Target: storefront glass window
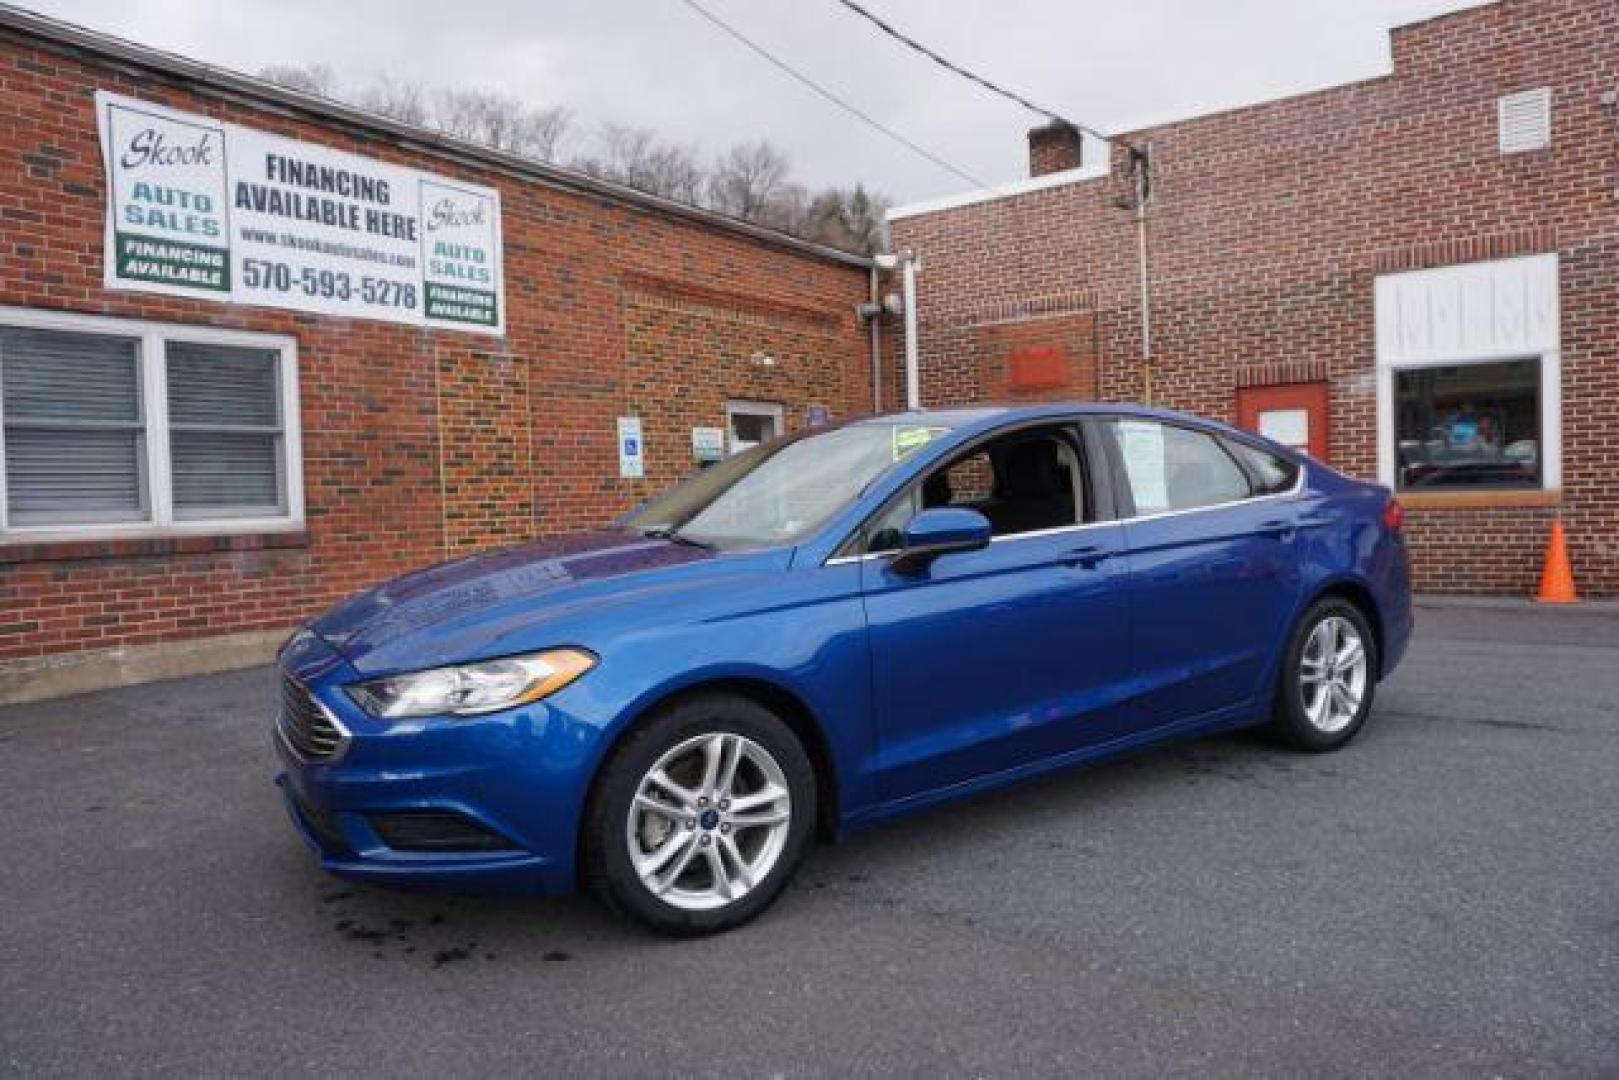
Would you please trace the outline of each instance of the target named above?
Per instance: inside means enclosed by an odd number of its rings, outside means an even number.
[[[1537,488],[1541,485],[1540,360],[1455,365],[1395,371],[1397,478],[1399,488],[1417,490],[1500,488]]]

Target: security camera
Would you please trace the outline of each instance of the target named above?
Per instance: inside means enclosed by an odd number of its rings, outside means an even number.
[[[905,307],[903,298],[897,293],[889,293],[884,297],[883,308],[888,314],[897,317],[904,313]]]
[[[900,260],[896,254],[892,253],[880,253],[873,256],[873,261],[878,268],[885,271],[892,271],[898,268]]]

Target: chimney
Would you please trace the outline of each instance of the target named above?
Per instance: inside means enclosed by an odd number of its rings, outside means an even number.
[[[1062,121],[1053,121],[1045,125],[1031,129],[1028,133],[1030,177],[1037,177],[1080,167],[1082,163],[1083,135],[1075,126]]]

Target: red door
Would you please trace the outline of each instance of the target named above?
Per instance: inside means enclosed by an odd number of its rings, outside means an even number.
[[[1238,425],[1288,447],[1305,452],[1319,461],[1327,462],[1328,434],[1328,388],[1324,381],[1247,387],[1238,390]]]

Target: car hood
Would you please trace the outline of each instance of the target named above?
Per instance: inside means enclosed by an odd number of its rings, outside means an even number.
[[[435,666],[570,642],[554,640],[539,644],[533,638],[558,619],[649,592],[662,592],[703,564],[726,559],[711,550],[613,529],[536,542],[444,563],[386,582],[336,606],[310,623],[310,629],[337,649],[363,675]]]

